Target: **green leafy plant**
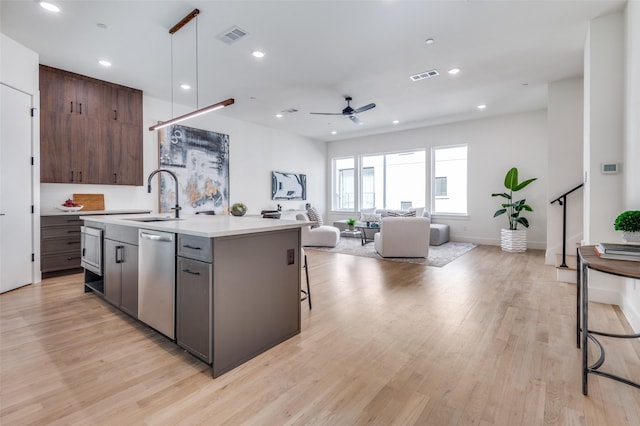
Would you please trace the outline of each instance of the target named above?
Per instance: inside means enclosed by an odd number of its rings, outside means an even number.
[[[507,172],[505,177],[504,186],[510,191],[501,193],[492,193],[493,197],[499,196],[504,198],[508,201],[502,204],[500,209],[495,212],[494,217],[496,217],[506,213],[508,217],[510,230],[516,230],[519,223],[526,228],[528,228],[529,224],[527,219],[520,214],[524,211],[533,211],[531,207],[527,204],[525,199],[514,201],[513,198],[513,193],[521,190],[537,179],[538,178],[532,178],[518,183],[518,169],[514,167]]]
[[[247,210],[247,206],[245,204],[241,203],[234,203],[231,207],[231,214],[235,216],[241,216],[245,214]]]
[[[352,218],[350,218],[346,220],[346,224],[351,227],[353,227],[356,223],[356,219]]]
[[[614,226],[615,230],[618,230],[628,232],[640,232],[640,210],[630,210],[622,213],[615,219]]]

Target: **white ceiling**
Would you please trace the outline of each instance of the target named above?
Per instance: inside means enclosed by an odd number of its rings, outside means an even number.
[[[588,20],[623,9],[625,1],[609,0],[526,0],[409,1],[405,0],[351,1],[292,0],[284,1],[195,1],[163,0],[73,1],[49,0],[63,9],[58,15],[43,10],[35,0],[1,0],[1,32],[40,54],[40,63],[143,90],[149,96],[196,108],[234,97],[237,103],[216,113],[326,141],[546,107],[547,83],[582,74],[583,49]],[[352,96],[354,109],[374,101],[377,107],[358,116],[364,124],[358,126],[342,116],[312,115],[308,112],[339,112],[345,107],[344,96]],[[231,46],[217,40],[217,36],[236,24],[250,34]],[[198,17],[171,37],[168,30],[196,7],[201,11]],[[441,75],[417,82],[410,81],[410,75],[437,68]],[[191,94],[186,95],[176,86],[185,81],[192,84]],[[265,51],[267,56],[259,60],[250,55],[255,48]],[[274,114],[292,108],[300,111],[277,119]],[[114,64],[107,70],[96,63],[104,57]],[[446,73],[452,67],[462,68],[456,77]],[[476,108],[479,103],[488,105],[482,112]],[[429,46],[424,41],[430,37],[436,41]]]

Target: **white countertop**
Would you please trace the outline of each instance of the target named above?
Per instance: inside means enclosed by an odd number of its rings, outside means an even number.
[[[72,211],[70,212],[66,211],[62,211],[54,208],[55,209],[42,209],[39,216],[48,216],[71,215],[102,215],[125,214],[141,214],[150,213],[150,209],[129,209],[107,210],[100,210],[94,211],[86,210]]]
[[[146,214],[142,215],[81,215],[79,219],[107,224],[112,224],[152,230],[199,236],[209,238],[256,233],[297,228],[310,225],[309,223],[295,220],[271,219],[266,219],[255,217],[240,217],[221,215],[182,215],[179,220],[152,222],[140,222],[129,219],[152,217],[174,218],[172,214]]]

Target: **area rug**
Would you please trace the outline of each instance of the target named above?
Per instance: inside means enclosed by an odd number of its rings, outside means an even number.
[[[313,250],[326,251],[358,256],[374,258],[385,260],[422,264],[429,266],[442,267],[476,247],[474,243],[454,242],[450,242],[437,246],[429,246],[429,258],[383,258],[376,252],[373,243],[368,243],[362,246],[360,238],[352,238],[342,237],[338,245],[334,248],[326,247],[306,247],[305,250]]]

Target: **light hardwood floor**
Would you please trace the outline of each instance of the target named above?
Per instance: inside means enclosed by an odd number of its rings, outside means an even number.
[[[589,376],[590,396],[581,395],[580,352],[575,346],[575,285],[554,282],[554,268],[545,265],[542,251],[506,255],[496,247],[480,246],[445,267],[439,268],[308,250],[313,302],[312,312],[302,303],[302,333],[213,381],[209,368],[174,344],[82,289],[82,275],[50,279],[0,296],[0,422],[3,426],[40,424],[265,425],[299,424],[340,425],[364,424],[483,425],[640,425],[640,390],[594,375]],[[640,341],[603,339],[607,352],[606,370],[640,380]],[[607,305],[590,304],[593,328],[631,332],[619,309]]]

